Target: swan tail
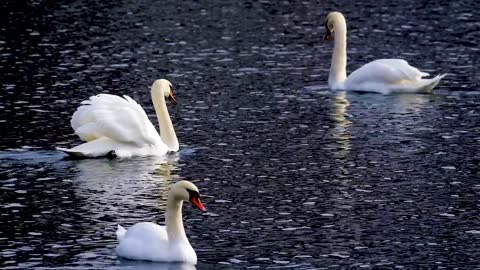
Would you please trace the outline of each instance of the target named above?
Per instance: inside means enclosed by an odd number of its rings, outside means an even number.
[[[444,74],[438,75],[435,77],[431,79],[425,79],[426,83],[419,88],[419,92],[428,93],[432,93],[433,89],[437,86],[441,79],[442,79],[448,74],[446,73]]]
[[[93,141],[85,143],[69,149],[58,147],[56,149],[63,152],[67,154],[73,158],[91,158],[107,156],[108,157],[115,157],[118,155],[118,151],[114,151],[119,147],[110,139],[105,137],[103,137]]]
[[[59,151],[61,151],[69,155],[70,157],[75,158],[85,158],[89,157],[84,153],[79,151],[72,150],[74,149],[70,149],[59,147],[54,148]]]
[[[124,237],[127,231],[125,228],[120,225],[117,225],[117,229],[116,234],[118,242],[119,241]]]

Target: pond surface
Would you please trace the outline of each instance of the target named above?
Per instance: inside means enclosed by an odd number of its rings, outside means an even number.
[[[163,222],[168,185],[184,178],[198,185],[208,212],[202,213],[187,205],[183,209],[186,230],[200,261],[196,269],[251,269],[430,268],[475,268],[480,266],[480,75],[479,71],[480,1],[411,1],[407,4],[394,1],[258,1],[200,1],[196,2],[135,0],[4,1],[0,5],[0,268],[6,269],[195,269],[187,265],[134,262],[116,258],[116,224],[128,226],[140,221]],[[142,104],[156,126],[149,90],[153,80],[166,77],[173,83],[179,104],[169,108],[181,145],[181,152],[161,158],[70,160],[54,148],[74,146],[79,143],[68,122],[80,102],[97,93],[127,94]],[[449,73],[432,95],[385,95],[332,92],[326,86],[333,44],[322,41],[324,18],[332,10],[344,11],[348,25],[349,72],[376,58],[402,58],[430,74]]]

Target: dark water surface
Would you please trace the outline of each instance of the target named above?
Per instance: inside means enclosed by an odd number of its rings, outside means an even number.
[[[329,1],[200,1],[196,2],[133,0],[105,1],[83,0],[57,1],[23,1],[8,0],[0,2],[0,269],[51,269],[196,269],[186,265],[133,262],[117,258],[114,251],[116,223],[128,226],[140,221],[162,222],[168,186],[181,179],[191,180],[201,189],[208,212],[203,214],[189,206],[184,207],[185,228],[199,259],[198,269],[226,269],[419,268],[480,268],[480,97],[479,76],[480,1],[340,1],[335,4]],[[163,158],[68,160],[53,147],[78,145],[68,120],[81,101],[97,93],[128,94],[142,104],[156,125],[148,88],[157,78],[169,78],[177,92],[179,105],[169,108],[182,147],[179,153]],[[402,58],[430,74],[449,73],[432,95],[388,95],[337,93],[326,89],[332,44],[321,41],[325,15],[335,9],[345,13],[348,25],[349,72],[376,58]]]

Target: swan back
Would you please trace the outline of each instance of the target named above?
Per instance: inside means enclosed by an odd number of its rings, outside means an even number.
[[[405,60],[399,59],[380,59],[368,63],[350,74],[344,84],[345,90],[356,91],[361,91],[376,92],[385,94],[402,92],[407,93],[430,93],[432,90],[445,75],[438,76],[432,79],[424,79],[423,77],[428,76],[429,74],[421,71],[414,67],[409,65]]]
[[[83,140],[89,142],[104,137],[120,143],[132,144],[138,146],[143,146],[147,144],[156,144],[158,141],[158,134],[141,106],[135,101],[127,96],[121,97],[109,94],[100,94],[80,103],[82,104],[73,115],[71,121],[71,125],[77,135]]]
[[[351,83],[359,84],[365,81],[380,81],[386,83],[399,83],[405,80],[419,80],[424,76],[428,76],[428,73],[421,72],[416,68],[409,65],[405,60],[399,59],[380,59],[371,62],[356,70],[349,75],[348,79],[350,84]]]

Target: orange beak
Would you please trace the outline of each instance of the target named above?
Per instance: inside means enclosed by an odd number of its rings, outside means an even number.
[[[170,90],[169,97],[168,95],[168,100],[174,105],[178,104],[177,103],[175,95],[173,91],[174,90]]]
[[[207,211],[203,204],[201,202],[199,198],[200,197],[192,197],[191,200],[190,200],[193,205],[200,210],[200,211],[205,212]]]
[[[323,39],[329,41],[329,40],[333,40],[333,36],[330,30],[327,28],[327,32],[325,34]]]

